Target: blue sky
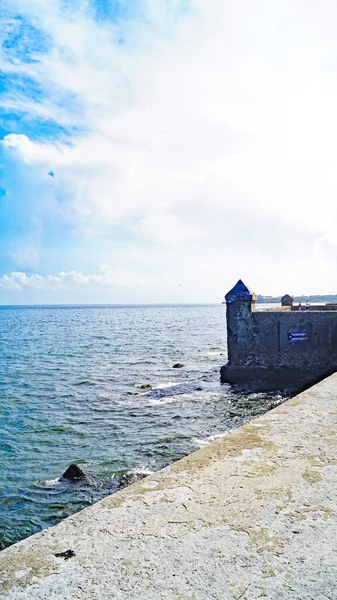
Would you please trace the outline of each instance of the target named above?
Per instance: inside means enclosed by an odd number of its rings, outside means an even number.
[[[320,6],[312,0],[259,1],[187,0],[119,1],[105,0],[1,0],[0,147],[0,303],[107,302],[218,302],[239,277],[259,293],[337,293],[334,271],[337,254],[336,106],[337,8],[333,1],[324,0]]]

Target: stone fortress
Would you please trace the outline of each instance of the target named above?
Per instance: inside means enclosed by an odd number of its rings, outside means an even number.
[[[221,368],[221,381],[233,384],[247,385],[253,388],[264,390],[271,389],[302,389],[337,371],[337,306],[332,304],[320,305],[313,305],[305,307],[294,306],[292,298],[288,295],[282,297],[282,306],[269,309],[256,310],[256,296],[241,280],[226,294],[228,363]]]

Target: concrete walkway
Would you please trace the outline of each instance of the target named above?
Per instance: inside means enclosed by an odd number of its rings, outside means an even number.
[[[0,553],[1,598],[10,599],[71,600],[75,599],[194,600],[272,599],[337,600],[337,373],[247,425],[163,470],[36,535]],[[72,549],[76,555],[66,560],[54,554]]]

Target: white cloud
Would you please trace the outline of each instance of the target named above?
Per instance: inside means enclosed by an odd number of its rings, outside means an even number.
[[[87,2],[71,12],[55,0],[14,0],[14,4],[52,39],[52,49],[38,56],[39,62],[25,66],[5,60],[6,72],[19,69],[35,79],[47,93],[45,101],[26,104],[28,112],[47,116],[62,125],[72,123],[86,128],[86,133],[73,138],[71,143],[34,141],[23,135],[9,134],[3,142],[6,152],[17,152],[19,159],[37,168],[37,176],[51,169],[77,231],[106,232],[117,223],[126,224],[150,246],[145,258],[154,266],[161,252],[161,267],[175,277],[177,258],[172,263],[162,247],[178,248],[180,277],[189,281],[190,289],[209,286],[209,281],[199,277],[200,264],[208,262],[208,274],[219,273],[218,266],[227,263],[221,276],[229,279],[246,271],[251,286],[277,294],[288,285],[308,287],[335,285],[331,275],[336,253],[326,251],[328,239],[333,249],[337,241],[337,148],[337,85],[335,77],[337,42],[333,25],[337,20],[337,7],[333,1],[324,0],[324,10],[311,0],[261,1],[194,0],[185,14],[172,10],[172,4],[162,2],[148,3],[148,20],[131,19],[121,30],[93,20]],[[26,98],[19,95],[4,100],[14,109],[23,110]],[[99,283],[100,274],[85,279],[89,284]],[[49,285],[64,285],[64,276],[59,276]],[[66,95],[70,93],[75,100],[65,106]],[[117,40],[122,34],[127,41],[122,45]],[[27,279],[39,285],[39,279]]]
[[[75,271],[65,272],[61,272],[57,275],[50,274],[43,276],[37,274],[27,275],[23,272],[14,272],[0,276],[0,289],[8,291],[19,291],[30,290],[47,291],[68,290],[75,287],[100,286],[107,287],[128,288],[133,289],[143,286],[147,287],[170,284],[173,281],[163,273],[161,277],[156,277],[145,275],[140,275],[132,271],[125,268],[113,268],[108,265],[102,265],[98,273],[84,275],[83,273]]]

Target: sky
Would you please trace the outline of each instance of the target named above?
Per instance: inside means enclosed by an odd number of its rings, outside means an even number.
[[[337,8],[335,0],[103,0],[0,0],[0,304],[221,302],[225,293],[241,278],[254,292],[267,295],[337,293],[335,270],[337,258]]]

